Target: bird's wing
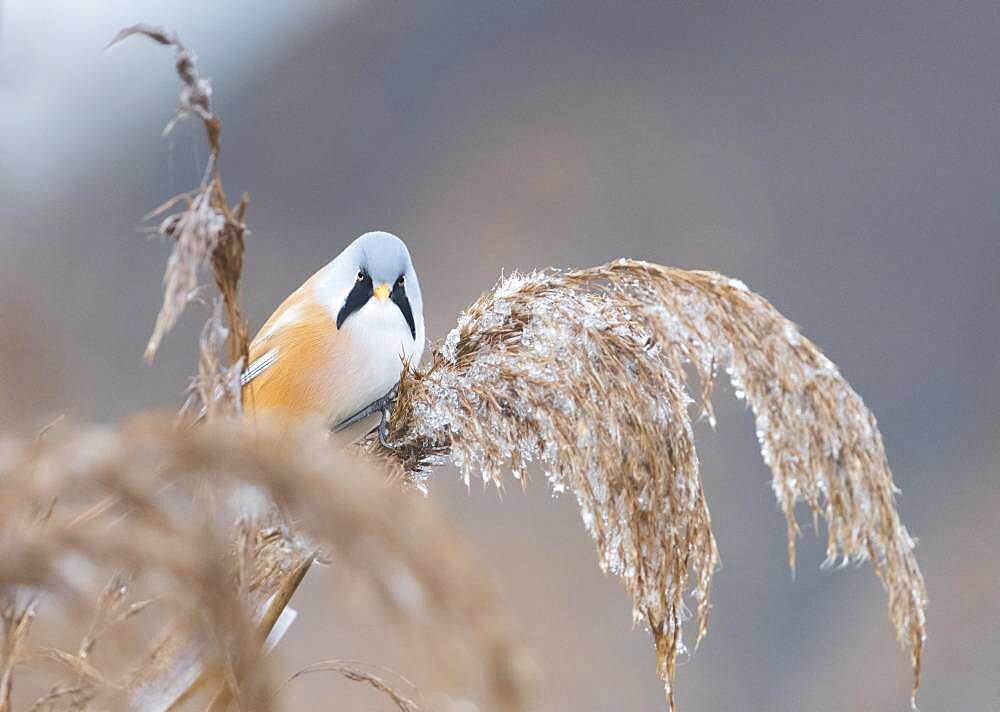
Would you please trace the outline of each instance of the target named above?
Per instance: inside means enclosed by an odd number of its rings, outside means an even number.
[[[270,405],[274,400],[295,402],[302,400],[303,391],[316,391],[306,381],[322,371],[323,362],[343,351],[347,344],[338,344],[340,334],[329,311],[312,299],[312,283],[315,275],[283,301],[257,333],[248,348],[248,365],[240,378],[245,410],[253,413],[259,405]],[[311,396],[322,395],[329,397],[335,395],[326,388],[317,393],[307,393]],[[204,407],[194,422],[201,422],[208,411]]]
[[[395,387],[369,403],[355,404],[356,410],[325,412],[332,404],[348,405],[350,394],[344,391],[350,383],[330,376],[340,371],[333,365],[346,357],[349,339],[336,328],[328,310],[297,292],[289,297],[267,321],[253,340],[249,349],[249,365],[241,377],[245,411],[252,413],[262,409],[278,409],[292,413],[312,412],[332,417],[331,424],[335,431],[340,431],[374,413],[383,409],[395,399]]]
[[[260,356],[251,361],[246,370],[241,374],[240,385],[245,386],[255,378],[276,362],[279,353],[277,348],[271,348]]]
[[[346,333],[337,329],[334,318],[326,307],[310,299],[282,306],[272,317],[253,341],[249,351],[249,366],[243,378],[243,410],[250,415],[266,411],[293,419],[301,417],[341,417],[340,409],[355,409],[350,396],[356,387],[353,374],[351,340]]]
[[[245,386],[276,362],[279,352],[276,342],[283,331],[286,334],[308,317],[312,310],[306,309],[310,280],[286,298],[271,315],[255,336],[248,349],[248,365],[241,377],[241,386]]]

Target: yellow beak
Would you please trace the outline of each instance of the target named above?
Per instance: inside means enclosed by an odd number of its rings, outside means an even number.
[[[383,303],[389,298],[390,292],[390,288],[386,283],[376,285],[373,289],[373,296],[379,301]]]

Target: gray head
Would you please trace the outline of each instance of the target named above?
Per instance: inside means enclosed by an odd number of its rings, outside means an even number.
[[[338,329],[342,327],[373,300],[394,305],[412,340],[419,343],[422,350],[424,334],[421,291],[408,249],[401,239],[389,232],[375,231],[361,235],[324,269],[318,288],[322,299],[336,316]]]
[[[412,277],[412,264],[409,252],[404,242],[399,237],[387,232],[376,231],[366,233],[355,239],[344,251],[343,255],[352,255],[357,262],[359,269],[365,270],[376,283],[383,283],[391,285],[401,276]]]

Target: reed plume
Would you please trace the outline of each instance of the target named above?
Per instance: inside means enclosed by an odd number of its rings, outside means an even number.
[[[229,330],[229,358],[232,363],[246,362],[248,346],[248,328],[242,313],[238,295],[246,231],[244,218],[249,199],[245,193],[237,205],[229,206],[223,189],[219,166],[221,121],[211,108],[212,85],[209,79],[199,75],[195,53],[183,44],[177,34],[166,29],[138,23],[122,30],[107,44],[109,49],[136,35],[174,49],[176,71],[182,84],[176,111],[163,130],[164,135],[169,134],[180,120],[190,117],[200,118],[205,131],[209,157],[201,183],[192,191],[175,196],[148,214],[146,220],[162,216],[178,204],[185,204],[185,210],[164,216],[155,232],[162,238],[175,240],[164,275],[164,299],[144,354],[146,361],[152,362],[163,338],[173,327],[182,312],[198,295],[198,269],[206,262],[210,262],[225,308]]]
[[[802,502],[827,524],[827,561],[870,559],[888,595],[889,617],[900,640],[910,651],[915,696],[925,635],[926,589],[913,552],[914,542],[895,511],[894,486],[875,419],[834,365],[789,320],[740,282],[712,272],[690,271],[623,259],[590,269],[513,274],[470,306],[433,355],[427,369],[405,373],[389,429],[390,450],[382,451],[424,487],[429,467],[448,459],[462,471],[467,484],[474,474],[500,487],[505,470],[523,483],[530,463],[538,462],[554,491],[573,491],[586,526],[596,541],[601,568],[621,577],[633,601],[633,617],[649,626],[655,642],[657,665],[672,710],[676,656],[684,649],[681,626],[689,574],[697,607],[697,640],[705,634],[710,606],[710,583],[719,558],[700,477],[689,412],[687,365],[697,374],[701,406],[714,427],[711,397],[719,369],[724,369],[738,398],[745,398],[753,411],[763,459],[772,471],[774,492],[787,521],[789,566],[795,564],[796,504]]]
[[[422,648],[456,682],[484,680],[484,699],[492,709],[526,709],[530,669],[488,573],[479,566],[435,513],[398,488],[386,487],[378,471],[307,432],[289,436],[218,419],[195,429],[177,428],[169,417],[147,416],[121,429],[71,429],[49,435],[39,447],[14,439],[0,440],[0,468],[6,485],[0,496],[4,556],[0,561],[0,591],[51,591],[92,610],[93,621],[76,652],[43,651],[70,672],[69,679],[54,686],[42,704],[101,701],[152,710],[170,707],[172,687],[160,683],[164,676],[181,675],[176,648],[196,651],[200,669],[217,667],[241,709],[270,710],[276,688],[256,627],[269,601],[302,556],[336,556],[336,566],[362,582],[392,625],[412,631]],[[139,578],[156,589],[156,608],[184,621],[185,636],[172,633],[170,644],[119,679],[109,679],[90,665],[90,652],[103,634],[149,607],[150,602],[129,600]],[[99,596],[80,590],[78,560],[118,571]],[[31,516],[32,503],[59,501],[42,525]],[[8,649],[23,643],[23,626],[4,631]],[[4,661],[35,658],[40,651],[22,650]],[[228,523],[242,516],[252,518],[234,535]]]

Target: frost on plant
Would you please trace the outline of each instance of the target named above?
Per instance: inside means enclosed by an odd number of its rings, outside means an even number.
[[[460,469],[467,483],[475,476],[500,486],[506,470],[523,481],[530,463],[538,463],[554,491],[573,491],[597,545],[601,567],[621,577],[633,600],[635,619],[649,626],[656,644],[658,668],[673,707],[672,683],[677,655],[683,650],[682,622],[689,575],[697,612],[699,640],[707,628],[711,578],[718,559],[693,442],[685,366],[698,373],[701,406],[714,425],[710,396],[719,370],[725,370],[739,399],[744,397],[754,412],[762,455],[773,474],[773,488],[787,522],[790,565],[798,532],[793,509],[800,500],[828,524],[827,558],[870,559],[888,594],[890,618],[902,643],[910,649],[916,690],[925,626],[926,590],[913,553],[914,542],[899,519],[894,502],[895,491],[874,417],[829,360],[768,302],[738,281],[714,273],[688,271],[623,260],[594,269],[511,275],[470,306],[436,352],[428,369],[405,376],[389,432],[398,459],[415,477],[424,477],[428,466],[448,459]]]

